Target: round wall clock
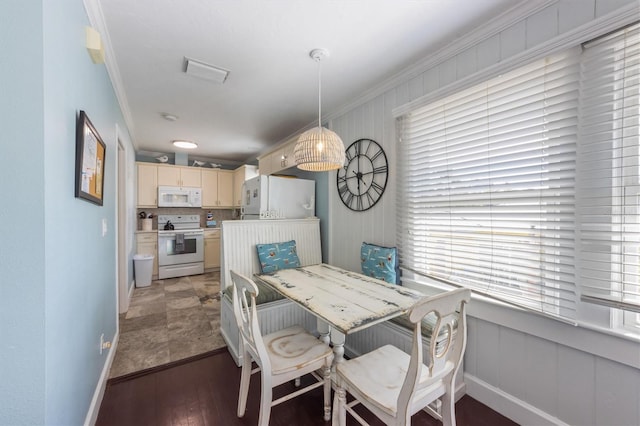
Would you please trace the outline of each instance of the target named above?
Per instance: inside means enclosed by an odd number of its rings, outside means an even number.
[[[382,147],[376,142],[370,139],[359,139],[351,144],[346,150],[346,165],[337,172],[337,189],[340,197],[345,206],[354,211],[365,211],[371,208],[380,200],[385,190],[388,178],[388,163],[386,155]]]

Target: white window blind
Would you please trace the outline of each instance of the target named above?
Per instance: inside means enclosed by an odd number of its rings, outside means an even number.
[[[580,49],[576,48],[535,62],[411,112],[399,119],[400,141],[399,145],[398,236],[400,258],[404,268],[528,308],[557,317],[574,319],[575,305],[574,270],[574,196]]]
[[[579,251],[581,260],[579,271],[582,300],[632,311],[640,312],[640,165],[639,161],[640,81],[640,25],[636,24],[585,45],[581,69],[580,144],[578,152],[578,180],[585,184],[578,208],[578,219],[580,239]]]

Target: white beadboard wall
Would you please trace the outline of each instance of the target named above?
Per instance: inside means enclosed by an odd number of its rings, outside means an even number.
[[[565,0],[561,1],[526,1],[465,37],[460,38],[379,87],[373,89],[329,116],[330,127],[341,136],[346,146],[360,138],[372,138],[383,146],[389,160],[391,170],[386,191],[379,203],[369,211],[361,213],[352,212],[342,204],[335,190],[335,172],[329,176],[329,242],[329,263],[352,270],[360,269],[359,250],[362,241],[392,246],[396,244],[396,174],[396,134],[394,112],[458,87],[469,85],[518,61],[539,56],[569,43],[575,45],[640,18],[639,2],[635,0]],[[465,380],[469,394],[522,424],[621,425],[640,425],[640,344],[621,339],[620,349],[632,353],[620,354],[615,338],[600,332],[540,320],[531,313],[529,321],[538,332],[527,332],[526,327],[512,328],[507,315],[503,321],[495,322],[472,312],[469,318],[469,342],[465,363]],[[574,331],[585,335],[579,343],[570,337]],[[607,349],[600,351],[600,346],[612,343]]]

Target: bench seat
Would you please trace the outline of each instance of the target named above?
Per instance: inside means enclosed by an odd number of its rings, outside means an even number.
[[[254,282],[258,288],[258,295],[256,298],[256,304],[259,305],[272,302],[279,300],[285,299],[285,297],[275,290],[267,285],[263,284],[259,281],[254,281]],[[227,287],[223,292],[224,296],[232,303],[232,287]]]

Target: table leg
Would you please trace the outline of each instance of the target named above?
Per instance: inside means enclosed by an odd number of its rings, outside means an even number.
[[[319,333],[319,339],[323,342],[328,345],[330,344],[330,327],[328,323],[324,321],[317,317],[317,329]]]
[[[334,329],[330,329],[331,337],[331,341],[333,345],[334,358],[333,362],[334,368],[335,365],[344,361],[344,351],[345,335],[339,331]]]

